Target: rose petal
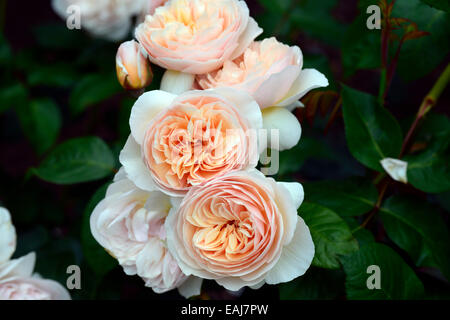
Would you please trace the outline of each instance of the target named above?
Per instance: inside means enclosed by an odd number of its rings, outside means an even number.
[[[276,284],[290,281],[304,274],[311,264],[315,253],[314,243],[313,243],[309,229],[306,225],[301,217],[299,217],[293,239],[288,245],[284,246],[280,259],[273,269],[268,273],[265,279],[266,283],[271,284]]]
[[[150,122],[158,113],[168,107],[177,96],[165,91],[155,90],[144,93],[140,96],[132,108],[129,122],[132,135],[137,143],[141,145]]]
[[[276,103],[275,106],[284,107],[291,106],[308,92],[316,88],[325,87],[329,85],[328,81],[324,75],[318,71],[314,69],[303,69],[297,79],[293,84],[286,97],[282,100]]]

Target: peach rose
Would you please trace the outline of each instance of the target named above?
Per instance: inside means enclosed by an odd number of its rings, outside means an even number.
[[[129,180],[125,176],[124,171],[120,170],[113,183],[109,186],[105,197],[95,208],[90,219],[91,231],[94,237],[111,255],[115,257],[128,275],[138,275],[145,281],[145,285],[152,288],[156,293],[162,293],[178,287],[181,294],[193,295],[200,293],[200,284],[197,280],[195,288],[191,286],[193,282],[185,282],[189,278],[182,273],[176,261],[168,251],[164,242],[166,237],[164,222],[171,206],[171,198],[157,190],[149,192],[139,189]]]
[[[234,0],[170,0],[165,5],[156,9],[153,15],[148,15],[143,23],[136,28],[135,35],[137,39],[147,51],[152,62],[164,68],[194,74],[200,74],[210,72],[222,66],[226,60],[234,59],[242,54],[247,47],[262,31],[254,20],[249,15],[248,7],[244,1]]]
[[[116,57],[116,71],[119,82],[123,88],[134,90],[145,88],[152,82],[153,76],[149,60],[146,57],[142,52],[139,44],[136,41],[132,40],[122,43],[119,47]]]
[[[299,99],[309,91],[315,88],[328,86],[328,82],[324,75],[314,69],[302,69],[303,59],[301,49],[296,46],[290,47],[279,42],[274,37],[251,43],[244,53],[236,58],[225,62],[222,68],[203,75],[197,75],[195,86],[202,89],[222,87],[231,87],[244,90],[251,94],[262,108],[277,106],[292,109],[299,105]]]
[[[62,285],[55,281],[52,280],[42,279],[38,274],[32,275],[36,257],[34,252],[18,259],[10,260],[1,264],[0,265],[0,300],[70,300],[70,296],[67,290]]]
[[[77,6],[81,15],[80,20],[82,29],[85,29],[93,35],[105,39],[115,41],[125,38],[131,29],[133,16],[139,15],[144,10],[147,0],[52,0],[52,6],[55,12],[64,19],[67,19],[69,15],[75,13],[67,10],[72,6]]]
[[[226,88],[216,90],[190,91],[177,96],[163,91],[152,91],[141,95],[132,108],[130,119],[131,134],[120,155],[120,160],[129,178],[139,187],[145,190],[153,190],[155,187],[172,196],[183,196],[192,186],[200,184],[230,171],[250,168],[256,166],[258,159],[256,130],[262,128],[262,118],[260,109],[254,100],[244,92]]]
[[[178,206],[172,208],[166,220],[167,241],[169,250],[177,260],[182,271],[186,274],[214,280],[227,289],[235,291],[245,286],[258,288],[265,283],[274,284],[289,281],[304,274],[311,264],[315,250],[309,230],[302,219],[297,214],[297,209],[303,200],[303,189],[299,183],[282,183],[266,177],[257,170],[233,172],[202,185],[192,188]]]

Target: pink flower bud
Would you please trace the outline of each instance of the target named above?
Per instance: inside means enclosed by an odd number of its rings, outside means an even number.
[[[138,90],[147,87],[152,82],[153,76],[149,60],[147,59],[146,54],[142,52],[139,44],[135,40],[124,42],[119,47],[116,57],[116,71],[119,82],[126,90]]]

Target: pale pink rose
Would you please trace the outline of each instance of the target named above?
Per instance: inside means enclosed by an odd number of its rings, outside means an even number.
[[[16,246],[16,234],[15,229],[12,223],[10,213],[6,208],[0,207],[0,264],[9,260],[13,254],[15,250]]]
[[[176,258],[181,269],[186,274],[214,280],[227,289],[235,291],[245,286],[258,288],[264,284],[275,284],[289,281],[304,274],[311,264],[315,251],[310,232],[302,218],[297,215],[297,209],[303,200],[303,187],[298,183],[279,183],[256,170],[233,172],[202,185],[192,188],[178,206],[172,208],[166,220],[167,239],[169,250]]]
[[[90,219],[91,231],[95,239],[116,259],[128,275],[139,275],[145,282],[146,286],[150,287],[157,293],[165,292],[184,285],[188,277],[182,273],[176,261],[168,251],[165,245],[166,232],[164,226],[165,219],[172,205],[169,197],[159,191],[144,191],[136,187],[131,181],[124,177],[124,171],[120,170],[114,182],[109,186],[105,197],[95,208]],[[199,284],[194,291],[198,294],[200,289]]]
[[[119,82],[125,89],[135,90],[145,88],[152,82],[153,76],[149,60],[146,57],[142,51],[139,44],[136,41],[132,40],[123,43],[120,45],[116,55],[116,71]]]
[[[299,47],[295,46],[290,47],[277,41],[274,37],[251,43],[244,53],[235,59],[226,61],[222,68],[203,75],[198,75],[196,79],[195,88],[206,89],[220,87],[231,87],[246,91],[251,94],[262,108],[277,106],[286,107],[290,110],[299,105],[298,100],[309,91],[315,88],[328,86],[328,82],[324,75],[314,69],[302,69],[303,63],[302,53]]]
[[[80,13],[81,28],[86,30],[94,36],[114,41],[121,40],[127,36],[132,26],[132,18],[142,13],[147,3],[147,0],[52,0],[52,6],[54,11],[64,19],[66,19],[71,15]]]
[[[248,94],[229,88],[217,89],[219,90],[189,91],[178,96],[162,91],[152,91],[141,95],[132,109],[130,119],[131,134],[120,155],[120,160],[129,178],[139,187],[146,190],[151,190],[156,187],[171,196],[183,196],[191,187],[205,182],[231,171],[251,168],[257,165],[258,155],[257,130],[263,126],[261,112],[255,101]]]
[[[163,6],[156,8],[154,14],[146,16],[145,21],[138,26],[135,33],[137,39],[147,51],[152,62],[164,68],[194,74],[200,74],[210,72],[222,66],[226,60],[234,59],[242,54],[246,48],[262,31],[254,20],[249,15],[248,7],[244,1],[234,0],[171,0]]]
[[[70,296],[67,290],[62,285],[55,281],[52,280],[42,279],[38,274],[32,275],[35,263],[35,253],[31,253],[18,259],[10,260],[1,264],[0,265],[0,300],[70,300]]]

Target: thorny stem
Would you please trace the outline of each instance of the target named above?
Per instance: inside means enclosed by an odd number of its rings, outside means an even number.
[[[329,117],[329,119],[324,131],[325,131],[325,135],[327,133],[333,122],[342,104],[342,98],[340,95],[339,98],[336,103]]]
[[[380,79],[379,98],[380,105],[384,105],[384,97],[386,96],[387,80],[387,66],[388,62],[389,42],[390,25],[388,13],[388,3],[385,4],[385,9],[383,13],[385,21],[385,25],[382,29],[381,38],[381,75]]]
[[[403,37],[399,44],[394,57],[391,62],[388,68],[387,67],[387,72],[385,82],[385,87],[384,92],[382,97],[382,101],[385,101],[386,97],[394,76],[398,61],[401,50],[402,47],[405,40],[404,37]]]
[[[408,132],[403,142],[401,152],[399,158],[401,158],[404,154],[411,138],[420,121],[431,109],[436,103],[443,91],[449,83],[450,79],[450,62],[437,80],[434,85],[430,91],[423,100],[421,106],[420,106],[415,119]],[[378,211],[385,193],[390,181],[388,181],[381,189],[378,200],[375,207],[369,215],[361,225],[354,230],[355,231],[365,227],[367,224]],[[383,180],[386,176],[384,172],[377,175],[374,180],[374,184],[377,184]]]
[[[402,157],[410,141],[412,136],[420,121],[431,109],[437,102],[440,96],[450,80],[450,63],[449,63],[434,85],[433,87],[423,100],[421,106],[420,106],[415,119],[410,128],[403,142],[401,151],[400,158]]]
[[[361,224],[360,226],[356,228],[353,232],[366,227],[366,226],[379,210],[385,194],[387,189],[391,182],[390,180],[386,180],[386,181],[381,188],[379,194],[377,201],[374,208],[373,208],[371,212],[367,217]]]

